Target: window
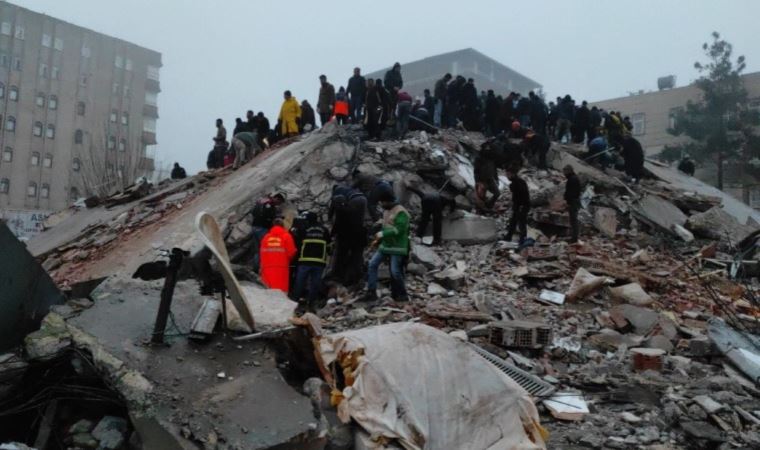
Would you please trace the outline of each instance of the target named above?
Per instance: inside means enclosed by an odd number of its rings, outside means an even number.
[[[54,139],[55,137],[55,126],[52,124],[48,124],[47,127],[46,137],[50,139]]]
[[[143,131],[154,133],[156,132],[156,120],[153,118],[144,118],[143,121]]]
[[[129,98],[131,95],[131,90],[130,86],[126,85],[123,88],[123,95],[125,98]]]
[[[41,137],[43,133],[43,124],[39,121],[34,123],[33,130],[33,135],[39,137]]]
[[[114,110],[112,110],[110,114],[110,122],[113,123],[117,123],[118,113],[118,111]]]
[[[40,193],[40,197],[43,198],[49,198],[49,184],[48,184],[45,183],[41,185]]]
[[[36,97],[35,102],[36,106],[40,107],[44,107],[45,103],[45,95],[42,93],[38,93]]]
[[[14,101],[18,101],[19,95],[19,91],[17,87],[15,86],[11,86],[9,92],[9,100]]]
[[[125,126],[127,126],[129,123],[129,115],[127,112],[123,112],[121,118],[121,124]]]
[[[53,95],[52,94],[49,98],[48,105],[50,110],[56,110],[57,108],[57,103],[58,101],[57,96]]]
[[[41,63],[39,66],[38,71],[38,75],[42,78],[47,78],[48,76],[48,68],[47,64]]]
[[[60,76],[60,68],[56,66],[53,66],[51,70],[51,79],[53,79],[58,80]]]
[[[54,48],[59,51],[62,51],[64,46],[63,39],[61,38],[55,38],[54,43]]]
[[[22,69],[22,61],[20,57],[18,56],[14,56],[13,59],[13,69],[17,71],[21,71]]]
[[[75,144],[82,144],[83,142],[83,132],[81,129],[77,129],[75,132],[74,140]]]
[[[85,58],[89,58],[91,55],[91,51],[89,47],[85,45],[81,47],[81,56]]]
[[[84,116],[86,112],[86,107],[85,103],[80,101],[80,102],[77,103],[77,115],[82,116]]]
[[[113,136],[109,136],[108,139],[107,144],[107,148],[110,150],[112,150],[116,148],[116,138]]]
[[[148,105],[153,106],[157,106],[157,99],[158,93],[149,91],[145,91],[145,104]]]
[[[133,68],[133,63],[131,59],[127,58],[125,62],[125,67],[127,71],[131,71]]]
[[[79,192],[77,188],[76,187],[72,187],[70,190],[69,197],[71,201],[75,201],[79,199]]]
[[[42,46],[49,48],[52,46],[52,36],[51,36],[47,34],[43,34],[42,37]]]
[[[14,132],[16,128],[16,121],[15,117],[11,116],[8,116],[6,120],[6,124],[5,129],[10,132]]]
[[[81,161],[78,159],[80,158],[74,158],[72,161],[72,170],[75,172],[79,172],[81,169]]]
[[[30,197],[36,197],[37,195],[37,185],[35,182],[31,182],[28,184],[27,191],[27,196]]]
[[[645,115],[642,113],[637,113],[632,115],[632,120],[633,126],[632,135],[645,135]]]
[[[52,154],[48,154],[50,153],[46,154],[43,160],[43,167],[48,168],[52,168],[53,158]]]
[[[125,139],[121,139],[120,138],[118,147],[119,151],[126,151],[126,141]]]
[[[81,75],[79,80],[80,86],[85,87],[87,86],[88,82],[88,76],[86,75]]]
[[[124,68],[124,58],[121,58],[123,57],[117,55],[112,64],[120,69]]]
[[[0,25],[0,34],[10,36],[11,34],[12,27],[11,23],[7,22],[2,22]]]
[[[112,88],[112,94],[119,94],[120,92],[120,87],[119,83],[113,83]]]
[[[10,59],[11,59],[9,55],[5,53],[0,53],[0,67],[8,67],[10,63]]]
[[[25,38],[25,28],[21,25],[16,25],[15,32],[15,38],[19,40],[24,40]]]
[[[13,158],[13,151],[11,147],[5,147],[4,152],[3,150],[2,161],[5,162],[12,162]]]
[[[1,179],[0,180],[0,193],[7,194],[9,191],[10,183],[9,179],[5,178]]]
[[[154,66],[147,66],[147,78],[156,81],[160,81],[160,70],[158,67]]]
[[[4,98],[5,94],[5,85],[2,83],[0,83],[0,99]]]
[[[30,162],[32,166],[38,166],[40,162],[40,154],[37,152],[33,152],[31,156]]]
[[[749,99],[748,104],[748,108],[751,110],[757,112],[755,113],[760,113],[760,97],[755,98]]]

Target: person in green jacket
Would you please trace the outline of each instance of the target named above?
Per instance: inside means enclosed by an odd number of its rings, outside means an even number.
[[[410,247],[409,233],[410,229],[410,214],[403,206],[399,204],[392,193],[388,193],[379,200],[384,211],[382,232],[381,230],[377,236],[380,241],[379,248],[369,261],[367,291],[362,301],[372,302],[377,300],[377,286],[379,265],[385,260],[389,261],[391,278],[391,295],[395,301],[408,301],[408,296],[405,284],[405,276],[404,269],[405,261],[408,256]]]

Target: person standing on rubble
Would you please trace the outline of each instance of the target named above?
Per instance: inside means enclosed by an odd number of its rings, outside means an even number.
[[[564,137],[569,133],[573,122],[575,112],[574,103],[570,95],[566,95],[557,106],[557,141],[562,142]]]
[[[530,104],[530,120],[532,129],[537,133],[546,136],[547,107],[542,98],[532,91],[529,92]]]
[[[261,111],[256,115],[258,127],[257,129],[258,139],[259,145],[263,148],[269,148],[269,138],[271,131],[270,123],[267,117]]]
[[[316,119],[314,111],[312,107],[307,100],[303,100],[301,104],[301,127],[300,131],[303,132],[313,131],[316,127]]]
[[[251,233],[252,241],[252,248],[255,252],[252,260],[254,271],[259,272],[259,247],[264,236],[272,226],[277,215],[279,207],[285,203],[285,195],[280,193],[259,199],[256,203],[250,213],[252,217],[252,229]]]
[[[519,233],[519,242],[523,243],[527,236],[527,220],[530,208],[530,198],[527,184],[523,179],[519,177],[518,168],[511,167],[506,170],[507,177],[510,181],[510,190],[512,194],[512,215],[509,222],[505,241],[511,241],[516,229]]]
[[[368,266],[367,291],[361,300],[367,302],[377,302],[377,287],[379,266],[384,261],[389,261],[391,278],[391,296],[396,301],[409,301],[405,283],[405,261],[408,256],[410,247],[409,233],[410,221],[410,214],[396,199],[392,194],[387,194],[379,199],[384,210],[381,232],[377,233],[376,238],[379,242],[379,247],[370,260]]]
[[[625,173],[637,183],[643,176],[644,170],[644,162],[645,158],[643,149],[639,141],[631,136],[624,136],[621,141],[622,151],[621,153],[625,162],[624,167]]]
[[[567,205],[571,232],[570,243],[577,243],[579,238],[579,227],[578,214],[581,207],[581,203],[580,199],[581,195],[581,184],[579,179],[571,165],[566,165],[563,169],[563,173],[566,178],[566,182],[564,194],[564,199]]]
[[[678,166],[678,170],[688,175],[693,177],[695,172],[695,164],[688,154],[683,157]]]
[[[419,222],[417,228],[417,237],[423,238],[432,218],[433,232],[433,246],[439,246],[442,242],[442,233],[443,211],[448,207],[450,212],[454,212],[456,208],[456,204],[455,199],[438,191],[434,191],[425,193],[411,186],[407,186],[406,189],[420,197],[422,210]]]
[[[389,114],[395,114],[397,102],[398,101],[397,94],[403,87],[403,80],[401,72],[401,65],[397,61],[392,68],[386,72],[382,83],[389,94],[388,99],[388,108]],[[389,115],[388,119],[395,119],[395,117],[390,117]]]
[[[330,236],[325,227],[320,224],[318,215],[310,211],[304,214],[306,225],[304,230],[296,236],[297,247],[299,250],[297,259],[298,265],[292,297],[294,301],[300,302],[304,289],[308,287],[308,294],[305,309],[313,312],[316,306],[316,302],[322,287],[322,278],[327,262],[327,249],[330,242]]]
[[[354,124],[358,124],[362,122],[362,110],[366,95],[367,87],[365,78],[361,75],[361,71],[359,67],[355,67],[352,75],[347,84],[347,92],[349,101],[351,122]]]
[[[487,142],[481,146],[481,150],[475,159],[473,165],[475,185],[476,205],[480,210],[492,210],[500,195],[496,158],[495,151],[491,143]],[[491,198],[487,200],[487,193],[493,194]]]
[[[288,90],[283,93],[284,101],[281,107],[279,118],[281,125],[281,136],[284,138],[291,137],[299,134],[299,122],[301,118],[301,109],[296,99],[292,96],[291,92]]]
[[[393,186],[390,181],[379,179],[367,174],[368,179],[375,178],[375,183],[369,191],[365,191],[362,189],[367,187],[368,182],[365,180],[360,181],[358,185],[356,181],[354,186],[364,192],[367,197],[368,202],[367,203],[368,212],[373,222],[379,220],[381,215],[378,211],[377,206],[381,199],[390,196],[395,197]]]
[[[411,114],[412,102],[412,98],[406,91],[397,91],[397,116],[396,129],[399,139],[402,139],[408,130],[409,126],[409,118]]]
[[[345,186],[335,185],[333,189],[333,194],[330,204],[329,217],[333,222],[331,233],[336,242],[331,263],[332,267],[330,277],[346,286],[354,286],[361,281],[363,269],[363,253],[367,243],[367,232],[364,222],[367,205],[367,199],[361,191]]]
[[[544,170],[548,169],[546,158],[551,145],[550,142],[546,136],[532,130],[530,130],[525,133],[523,144],[526,148],[526,153],[535,160],[539,169]]]
[[[172,170],[170,175],[171,179],[183,179],[187,177],[187,175],[185,169],[178,164],[180,163],[175,162]]]
[[[442,119],[445,108],[445,104],[447,93],[447,86],[453,76],[448,72],[444,77],[436,81],[434,88],[435,108],[433,114],[433,123],[435,127],[441,128],[443,123]]]
[[[345,88],[341,86],[336,96],[335,101],[334,110],[336,122],[341,125],[346,124],[349,114],[349,102],[348,104]]]
[[[574,133],[573,138],[573,142],[578,143],[582,143],[586,141],[586,134],[591,122],[590,113],[587,102],[583,101],[580,107],[576,110],[574,118],[573,129]]]
[[[336,97],[334,86],[328,82],[326,77],[324,74],[319,76],[320,84],[320,88],[318,96],[317,111],[320,117],[321,125],[323,128],[329,121],[333,114]]]
[[[289,291],[289,280],[290,263],[297,251],[292,235],[284,228],[284,221],[282,217],[279,217],[274,220],[272,228],[263,236],[259,250],[260,256],[260,268],[259,273],[264,284],[271,289],[278,289],[287,294]]]
[[[379,140],[381,136],[383,126],[385,122],[387,103],[387,93],[382,86],[382,81],[378,79],[377,81],[368,80],[368,87],[367,98],[365,103],[366,113],[366,128],[369,140]]]
[[[215,146],[220,145],[226,142],[227,137],[227,133],[226,129],[223,124],[223,120],[219,117],[216,121],[217,132],[213,140],[215,142]]]
[[[233,136],[234,136],[239,133],[247,130],[247,124],[243,123],[242,119],[238,117],[238,118],[235,119],[236,124],[233,131]]]

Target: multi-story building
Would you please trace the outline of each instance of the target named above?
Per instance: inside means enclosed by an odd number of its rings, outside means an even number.
[[[401,68],[404,81],[404,90],[413,96],[422,96],[424,89],[430,89],[432,94],[435,82],[449,72],[454,76],[460,75],[466,78],[473,78],[478,91],[493,89],[496,94],[505,96],[514,91],[525,95],[532,90],[539,90],[542,86],[537,82],[521,74],[501,63],[471,48],[437,55],[416,61],[402,64]],[[366,78],[383,78],[386,72],[390,67],[368,74]]]
[[[0,3],[0,214],[19,235],[34,233],[35,221],[44,218],[47,213],[65,208],[78,198],[96,194],[103,195],[130,184],[139,176],[150,174],[153,164],[152,153],[156,144],[157,98],[160,91],[159,76],[161,53],[4,2]]]
[[[593,102],[592,105],[611,111],[619,111],[625,116],[629,116],[634,126],[633,135],[640,141],[648,156],[654,156],[661,152],[665,146],[677,144],[689,139],[682,136],[674,136],[667,131],[674,127],[678,111],[683,109],[689,101],[696,102],[701,99],[701,91],[694,83],[686,86],[649,92],[635,93],[625,97]],[[725,164],[724,169],[724,191],[743,201],[753,207],[760,209],[760,182],[745,173],[744,168],[738,164]],[[750,107],[760,111],[760,71],[742,75],[744,86],[748,93]],[[696,176],[703,181],[712,184],[717,183],[717,166],[706,165],[697,170]]]

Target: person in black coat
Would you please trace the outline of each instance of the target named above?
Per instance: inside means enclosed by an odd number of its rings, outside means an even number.
[[[548,168],[546,159],[550,146],[550,141],[545,135],[537,133],[533,131],[528,131],[526,134],[523,142],[526,147],[526,153],[535,160],[539,169],[545,170]]]
[[[486,129],[486,134],[490,136],[495,136],[499,131],[499,118],[500,106],[493,90],[488,90],[486,98],[484,110]]]
[[[527,183],[519,176],[516,168],[509,168],[506,172],[507,176],[510,181],[510,190],[512,194],[512,215],[510,219],[505,240],[511,241],[515,231],[519,231],[520,244],[524,241],[527,236],[527,220],[530,208],[530,197]]]
[[[407,187],[407,189],[420,197],[421,201],[422,212],[420,218],[417,228],[417,236],[421,238],[425,235],[426,230],[431,220],[433,225],[433,240],[432,245],[437,246],[442,244],[442,222],[444,209],[448,207],[451,213],[456,209],[456,204],[453,198],[436,191],[424,193],[412,187]]]
[[[243,123],[242,119],[240,118],[236,118],[235,121],[236,124],[234,128],[232,136],[234,137],[236,135],[242,132],[247,131],[248,131],[247,126],[247,124]]]
[[[546,105],[540,96],[531,91],[529,94],[530,104],[530,120],[532,129],[537,133],[542,135],[546,135],[546,129],[548,110]]]
[[[690,176],[694,176],[695,170],[695,164],[688,154],[681,160],[678,166],[678,170]]]
[[[564,195],[564,199],[567,205],[571,230],[571,243],[577,243],[579,236],[579,228],[578,215],[581,205],[580,201],[581,193],[581,183],[572,166],[568,165],[563,168],[563,172],[566,178],[566,183]]]
[[[187,177],[185,169],[180,166],[176,161],[171,172],[171,179],[183,179]]]
[[[640,180],[643,176],[644,170],[644,151],[639,141],[630,136],[623,137],[621,142],[622,150],[622,155],[625,161],[624,166],[625,173],[636,181]]]
[[[590,117],[590,111],[585,100],[583,101],[581,106],[575,112],[573,131],[575,132],[573,136],[573,142],[578,143],[584,142],[585,138],[591,122]]]
[[[348,80],[346,89],[349,100],[350,116],[352,123],[357,124],[362,122],[362,111],[367,91],[366,80],[361,74],[361,69],[357,66],[354,70],[354,75]]]

